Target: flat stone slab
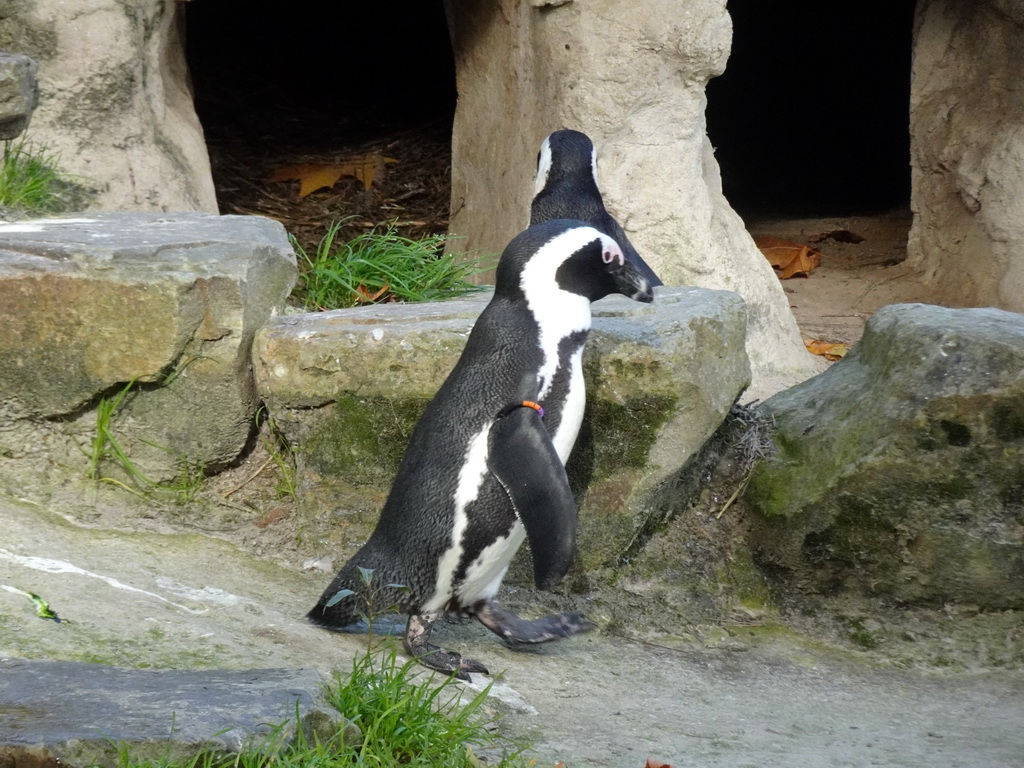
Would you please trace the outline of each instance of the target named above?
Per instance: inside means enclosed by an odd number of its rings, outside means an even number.
[[[176,755],[187,756],[205,748],[231,751],[288,741],[296,735],[296,716],[304,729],[320,732],[341,721],[339,713],[324,703],[322,694],[323,678],[315,669],[190,670],[155,670],[125,669],[79,662],[13,659],[0,659],[0,762],[27,754],[42,760],[51,755],[65,765],[116,765],[118,744],[130,746],[133,756],[157,760]]]
[[[660,286],[651,305],[612,295],[593,304],[593,327],[582,357],[588,407],[567,471],[580,508],[578,571],[614,564],[641,532],[658,524],[650,515],[668,516],[680,497],[671,484],[683,465],[713,433],[750,380],[750,365],[745,350],[746,306],[737,293],[697,288]],[[276,424],[297,450],[301,494],[317,514],[308,535],[332,542],[332,553],[366,541],[419,415],[459,359],[474,322],[491,297],[490,291],[457,300],[411,305],[388,305],[275,317],[256,334],[252,353],[258,390]],[[325,523],[324,509],[331,509],[333,518]]]
[[[0,421],[15,425],[3,438],[4,456],[36,465],[50,461],[74,470],[89,467],[88,448],[96,434],[98,399],[111,399],[132,384],[110,426],[131,460],[160,481],[177,474],[183,463],[214,470],[235,460],[251,435],[257,402],[249,359],[253,334],[271,315],[281,310],[297,276],[295,259],[284,228],[274,220],[253,216],[219,216],[196,213],[98,213],[0,224]],[[34,456],[42,442],[51,445],[51,456]],[[37,425],[46,419],[47,434]]]

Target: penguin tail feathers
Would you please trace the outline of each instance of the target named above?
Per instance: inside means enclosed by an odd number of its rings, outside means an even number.
[[[305,619],[316,626],[330,631],[343,632],[348,628],[359,624],[360,618],[354,611],[341,609],[337,606],[326,607],[324,599],[322,600],[306,614]]]

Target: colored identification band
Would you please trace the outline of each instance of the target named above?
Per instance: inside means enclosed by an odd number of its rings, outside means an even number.
[[[542,406],[535,402],[531,401],[522,401],[521,406],[535,409],[542,419],[544,416],[544,410]]]

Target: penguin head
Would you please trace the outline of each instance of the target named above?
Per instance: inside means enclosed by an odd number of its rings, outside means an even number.
[[[557,295],[580,297],[592,302],[614,293],[619,293],[637,301],[652,302],[653,294],[649,282],[625,256],[617,242],[584,222],[565,219],[555,219],[531,226],[512,240],[503,253],[496,272],[495,296],[524,297],[531,303],[544,295],[544,301],[557,301]]]
[[[555,185],[565,179],[572,179],[577,184],[588,184],[593,181],[594,192],[597,190],[597,158],[595,145],[586,134],[575,130],[563,129],[552,133],[543,141],[538,156],[538,166],[535,180],[534,197],[549,187]]]

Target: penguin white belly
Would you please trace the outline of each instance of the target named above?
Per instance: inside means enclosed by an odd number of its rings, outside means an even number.
[[[469,606],[481,600],[489,600],[495,597],[513,557],[525,539],[525,527],[517,520],[508,535],[499,538],[485,548],[469,566],[464,579],[456,588],[459,604]]]
[[[458,585],[454,584],[454,575],[462,560],[464,551],[462,539],[468,525],[467,506],[475,500],[487,474],[488,436],[492,421],[487,423],[469,442],[459,474],[454,499],[454,508],[450,543],[439,559],[434,594],[423,604],[423,612],[430,613],[442,611],[449,602]]]
[[[582,346],[570,359],[571,373],[569,379],[569,385],[558,428],[552,438],[552,442],[563,465],[565,464],[572,450],[582,423],[585,407],[585,385],[582,367]]]

